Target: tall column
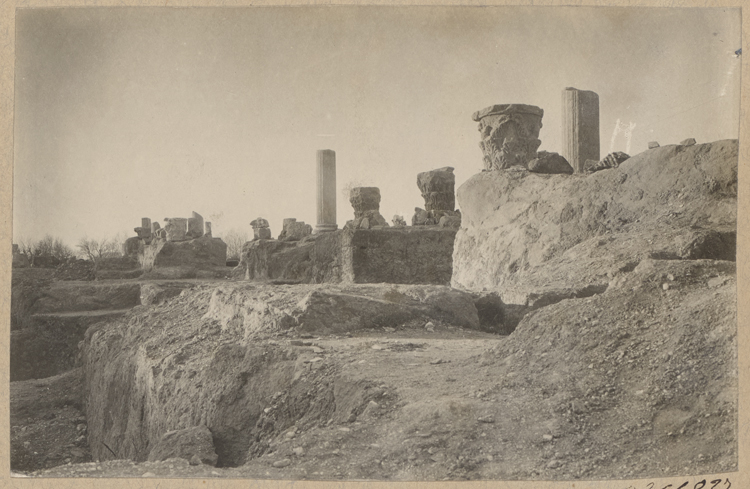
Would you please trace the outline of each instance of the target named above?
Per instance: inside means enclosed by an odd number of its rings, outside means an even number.
[[[562,154],[568,161],[576,173],[583,173],[583,167],[586,160],[592,160],[599,161],[600,157],[599,126],[599,97],[595,92],[580,90],[567,86],[562,93]]]
[[[317,221],[315,233],[333,231],[337,229],[336,218],[336,177],[335,154],[334,150],[317,150]]]

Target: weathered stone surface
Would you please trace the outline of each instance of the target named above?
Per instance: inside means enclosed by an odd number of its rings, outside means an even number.
[[[403,216],[398,215],[394,215],[392,219],[392,223],[394,227],[405,227],[407,224],[403,217]]]
[[[600,156],[599,127],[599,99],[597,94],[592,91],[579,90],[568,86],[562,92],[562,155],[571,166],[576,173],[583,173],[586,159],[599,160]]]
[[[623,152],[615,152],[609,154],[602,160],[594,164],[590,164],[588,159],[583,171],[590,173],[596,172],[602,170],[616,168],[623,162],[630,158],[630,156]]]
[[[192,213],[192,217],[187,219],[187,223],[188,229],[186,235],[188,239],[193,239],[202,237],[204,234],[204,222],[203,217],[199,214],[193,211]]]
[[[269,222],[265,219],[260,217],[258,217],[250,223],[250,224],[253,229],[260,228],[269,228],[270,226]]]
[[[141,238],[137,237],[130,237],[124,242],[123,247],[123,255],[133,257],[138,255],[142,251],[143,245]]]
[[[219,238],[211,238],[204,236],[200,238],[177,242],[160,240],[152,243],[144,248],[143,252],[139,257],[143,269],[149,271],[154,268],[175,267],[189,267],[197,269],[201,269],[218,266],[225,267],[227,245]]]
[[[317,221],[315,229],[315,233],[333,231],[337,229],[336,212],[336,156],[334,150],[317,150],[317,170],[316,174],[317,192]]]
[[[266,227],[260,228],[253,228],[254,236],[254,240],[266,240],[273,239],[270,228]]]
[[[157,239],[166,240],[167,238],[167,234],[166,229],[162,228],[157,228],[154,234],[154,235]]]
[[[379,210],[380,206],[381,197],[379,188],[375,187],[355,187],[350,190],[350,202],[355,212],[355,218],[362,217],[365,211]]]
[[[297,222],[295,218],[287,218],[283,220],[283,228],[281,233],[277,239],[281,241],[298,241],[312,234],[312,226],[301,221]]]
[[[495,105],[479,111],[473,114],[473,120],[479,122],[478,128],[482,139],[480,146],[483,152],[485,170],[498,170],[518,166],[526,167],[527,163],[534,158],[541,142],[538,138],[542,123],[543,110],[534,106],[519,104],[508,104],[504,105]]]
[[[415,227],[356,230],[345,229],[343,236],[341,266],[343,280],[356,283],[448,284],[451,278],[453,246],[456,229],[436,227]]]
[[[181,458],[190,461],[193,457],[197,457],[200,463],[212,466],[216,465],[219,456],[216,454],[211,433],[206,426],[199,426],[166,432],[151,450],[148,456],[148,461],[163,461],[172,458]]]
[[[461,222],[461,218],[460,214],[456,215],[445,215],[441,217],[439,223],[439,227],[456,229],[460,228]]]
[[[389,226],[384,217],[379,212],[379,206],[381,198],[379,189],[376,187],[356,187],[350,190],[350,200],[355,212],[355,219],[347,222],[346,227],[351,228],[369,229],[374,226]]]
[[[682,146],[691,146],[696,144],[696,140],[693,138],[689,138],[684,140],[679,143]]]
[[[156,235],[158,230],[162,229],[161,228],[159,223],[155,221],[151,223],[151,227],[152,235]]]
[[[167,241],[183,241],[187,239],[186,233],[187,233],[187,218],[165,218],[164,220],[166,223],[164,227]]]
[[[455,195],[454,191],[455,181],[454,168],[450,167],[445,167],[434,170],[417,174],[417,184],[425,201],[425,210],[429,212],[442,210],[453,211],[455,208]]]
[[[437,222],[432,219],[430,215],[426,210],[416,207],[415,212],[412,218],[412,226],[419,226],[437,224]]]
[[[643,152],[629,159],[627,164],[583,178],[571,178],[561,175],[531,175],[525,172],[487,172],[475,175],[459,188],[457,194],[463,217],[462,227],[457,234],[454,253],[452,285],[471,290],[492,290],[498,292],[506,304],[522,304],[535,300],[533,294],[580,295],[587,287],[607,285],[612,274],[623,273],[644,258],[732,260],[736,249],[736,205],[738,145],[735,139],[688,147],[666,146]]]
[[[660,144],[656,141],[652,141],[648,143],[648,149],[654,149],[660,147]]]
[[[150,218],[144,217],[142,219],[142,223],[140,227],[133,228],[137,234],[138,238],[145,239],[151,239],[152,235],[152,224]]]
[[[565,158],[557,153],[551,153],[544,151],[537,153],[537,158],[530,161],[528,167],[529,171],[537,173],[552,174],[571,174],[575,171]]]

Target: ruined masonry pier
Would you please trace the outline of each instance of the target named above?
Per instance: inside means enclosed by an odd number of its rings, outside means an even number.
[[[317,223],[315,229],[315,233],[335,231],[337,229],[336,216],[336,171],[335,152],[332,150],[317,150]]]
[[[600,153],[599,130],[599,97],[595,92],[580,90],[570,87],[562,91],[562,154],[574,169],[575,173],[583,173],[586,160],[599,161]]]

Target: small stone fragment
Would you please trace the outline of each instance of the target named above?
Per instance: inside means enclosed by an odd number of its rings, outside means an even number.
[[[476,419],[481,423],[494,423],[495,421],[494,417],[492,415],[488,415],[486,416],[482,416]]]
[[[193,455],[189,461],[189,464],[193,466],[201,465],[202,462],[200,458],[196,453],[195,455]]]
[[[528,163],[528,170],[531,172],[547,174],[574,174],[574,169],[573,168],[564,157],[556,153],[542,151],[537,153],[537,157]]]
[[[542,438],[544,442],[550,442],[553,440],[553,436],[549,434],[544,434]]]
[[[407,224],[403,217],[403,216],[398,215],[394,215],[392,219],[393,226],[396,227],[405,227]]]
[[[584,171],[588,173],[592,173],[597,171],[619,167],[620,164],[630,158],[629,155],[623,152],[613,152],[600,161],[593,164],[588,163],[593,160],[587,160],[584,166]]]
[[[290,459],[283,459],[273,462],[273,467],[278,468],[283,468],[288,466],[292,463]]]
[[[648,143],[648,149],[654,149],[660,147],[660,145],[658,142],[654,141]]]
[[[679,143],[682,146],[691,146],[696,144],[696,140],[693,138],[689,138],[684,140]]]

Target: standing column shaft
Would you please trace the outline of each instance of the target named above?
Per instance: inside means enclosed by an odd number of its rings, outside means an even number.
[[[317,224],[315,229],[315,233],[333,231],[337,229],[336,218],[336,175],[335,152],[331,150],[317,150]]]
[[[574,169],[575,173],[582,173],[585,161],[589,159],[599,161],[600,155],[599,130],[599,97],[594,91],[585,91],[568,87],[562,91],[562,109],[563,114],[562,127],[562,154]]]

